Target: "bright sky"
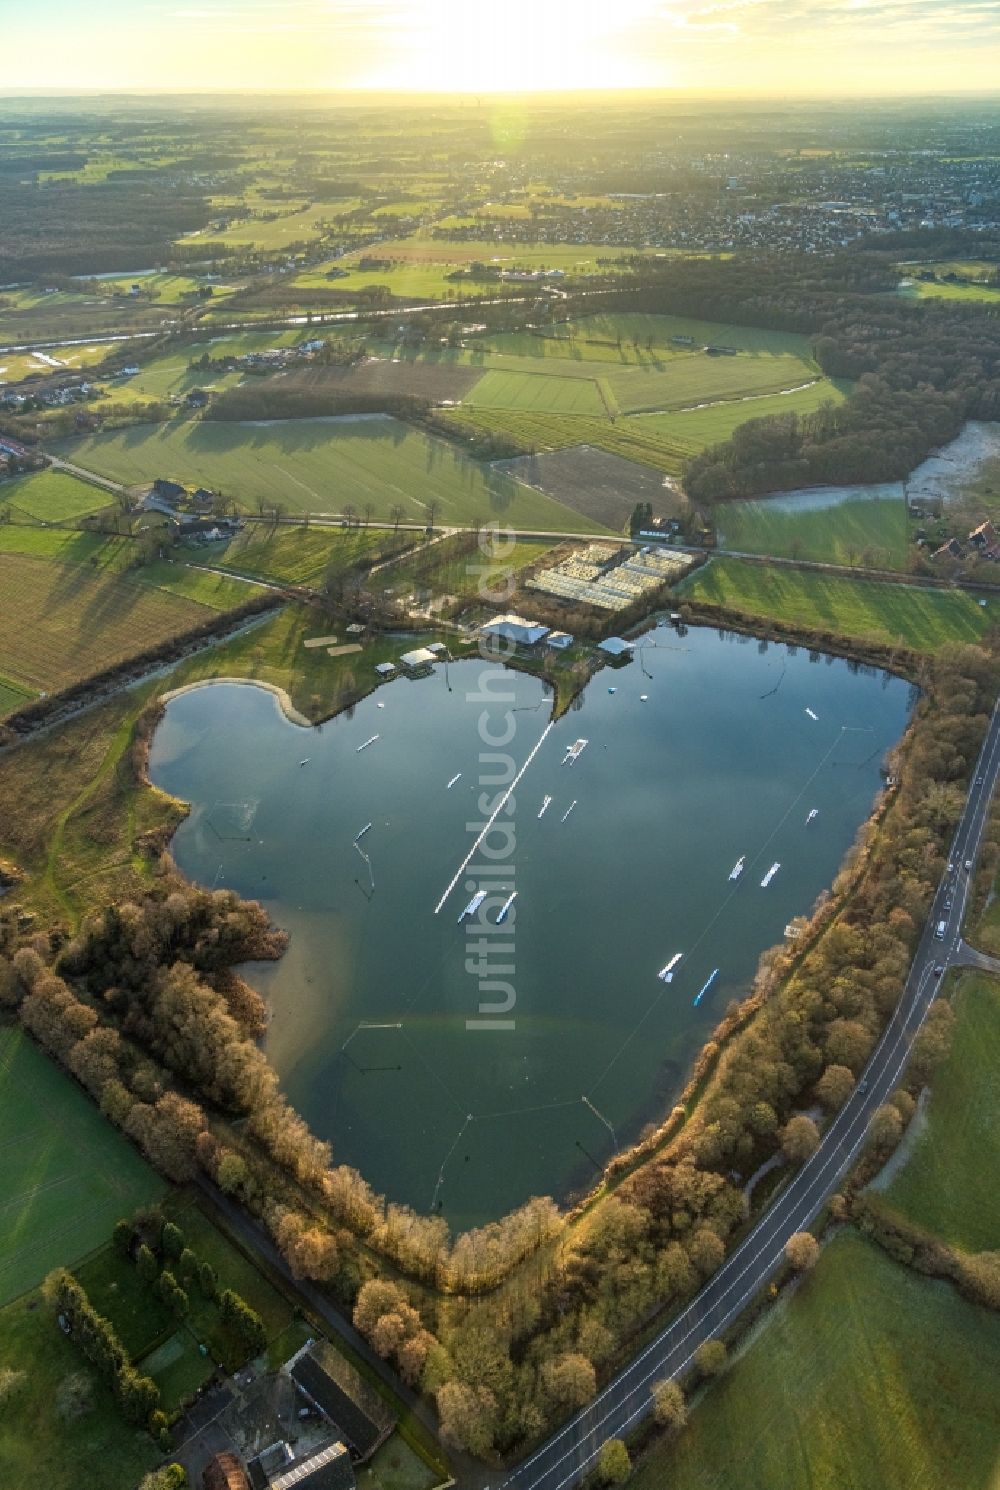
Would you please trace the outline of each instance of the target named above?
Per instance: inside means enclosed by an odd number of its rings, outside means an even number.
[[[2,83],[5,93],[29,89],[341,90],[362,88],[461,92],[644,87],[796,94],[992,91],[1000,90],[1000,0],[89,0],[0,0],[7,67]]]

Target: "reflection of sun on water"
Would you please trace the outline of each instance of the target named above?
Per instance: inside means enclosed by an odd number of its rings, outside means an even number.
[[[500,4],[487,0],[403,0],[386,31],[387,52],[392,55],[398,47],[406,59],[371,77],[371,86],[446,92],[504,91],[635,87],[654,82],[635,43],[637,25],[658,9],[650,0],[506,0]],[[667,82],[660,65],[655,82]]]

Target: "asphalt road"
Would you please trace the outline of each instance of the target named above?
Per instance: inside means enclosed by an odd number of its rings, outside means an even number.
[[[782,1263],[785,1244],[792,1234],[807,1227],[859,1155],[872,1115],[897,1086],[913,1038],[921,1026],[940,983],[935,970],[974,962],[961,938],[961,927],[973,879],[965,864],[976,860],[990,803],[1000,772],[1000,704],[995,708],[951,850],[950,865],[940,883],[900,1001],[849,1101],[823,1134],[820,1146],[695,1299],[589,1404],[519,1466],[489,1484],[515,1490],[564,1490],[579,1483],[593,1468],[604,1441],[630,1433],[651,1409],[650,1388],[656,1382],[683,1374],[701,1343],[719,1336],[766,1285]],[[935,933],[944,922],[942,938]]]

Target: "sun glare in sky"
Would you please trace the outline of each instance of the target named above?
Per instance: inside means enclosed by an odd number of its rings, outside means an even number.
[[[791,95],[996,91],[1000,85],[1000,0],[90,0],[34,0],[26,6],[0,0],[6,54],[18,60],[2,81],[6,93],[32,88],[290,92],[368,89],[471,95],[488,92],[647,88]]]

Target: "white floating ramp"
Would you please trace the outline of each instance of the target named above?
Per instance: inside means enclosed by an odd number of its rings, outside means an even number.
[[[561,818],[561,822],[565,823],[571,813],[577,804],[577,799],[574,799]]]
[[[731,882],[737,881],[741,875],[745,867],[746,860],[745,856],[741,856],[734,865],[728,877]]]
[[[580,738],[570,745],[566,747],[566,752],[564,756],[562,765],[568,761],[571,765],[577,760],[582,752],[587,746],[589,742],[587,739]]]
[[[670,960],[659,972],[657,976],[665,983],[672,983],[673,973],[675,968],[682,958],[683,953],[677,952]]]
[[[354,841],[355,845],[359,843],[362,838],[370,831],[373,825],[372,822],[368,822],[358,833]]]
[[[449,790],[454,786],[461,777],[462,773],[458,772],[447,783],[446,789]]]
[[[806,706],[805,712],[809,718],[813,720],[814,722],[818,722],[819,716],[810,708]]]
[[[814,808],[809,811],[806,820],[806,825],[810,824],[815,820],[818,815],[818,809]]]
[[[550,795],[546,795],[544,799],[537,815],[538,819],[541,819],[547,810],[553,799]]]
[[[356,748],[358,753],[364,750],[377,741],[380,737],[378,733],[376,733]]]
[[[518,892],[514,891],[509,896],[501,908],[496,918],[496,924],[500,924],[505,920],[510,909],[517,896]]]
[[[767,888],[781,867],[779,861],[775,861],[767,871],[761,881],[761,888]]]
[[[693,1003],[696,1007],[699,1005],[706,992],[710,989],[719,974],[720,969],[716,968],[711,974],[699,992],[694,998]]]
[[[457,920],[459,924],[467,917],[473,915],[479,908],[486,897],[487,891],[483,890],[478,890],[460,914]]]

